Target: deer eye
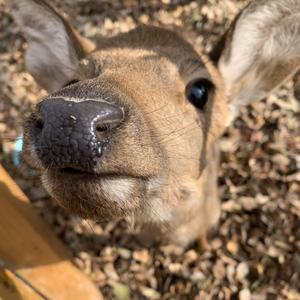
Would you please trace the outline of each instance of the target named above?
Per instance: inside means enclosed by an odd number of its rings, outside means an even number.
[[[195,81],[194,81],[187,85],[186,90],[186,96],[191,103],[197,108],[201,110],[203,110],[209,98],[209,91],[212,89],[213,85],[209,80],[205,79],[200,79]]]

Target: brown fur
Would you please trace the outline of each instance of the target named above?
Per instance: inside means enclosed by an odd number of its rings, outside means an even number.
[[[23,10],[13,7],[16,20],[22,25],[30,45],[30,60],[36,57],[37,61],[43,60],[32,41],[32,30],[38,31],[31,22],[28,30],[26,20],[35,10],[45,10],[45,21],[35,14],[33,21],[39,23],[48,22],[54,17],[57,28],[56,36],[51,34],[51,27],[47,32],[62,49],[60,55],[69,55],[70,72],[59,81],[54,76],[55,86],[49,83],[49,74],[56,74],[60,59],[47,44],[47,40],[40,41],[47,50],[54,61],[43,61],[43,69],[34,63],[31,71],[52,93],[46,98],[61,97],[69,101],[83,101],[87,99],[103,99],[123,107],[126,113],[126,118],[121,127],[112,138],[110,151],[99,162],[97,168],[98,176],[90,175],[62,175],[55,171],[43,168],[32,146],[32,132],[29,124],[25,133],[25,155],[32,164],[41,171],[44,184],[52,196],[64,207],[72,212],[84,217],[102,220],[109,220],[113,218],[126,218],[143,224],[152,235],[156,234],[165,241],[186,245],[206,233],[208,229],[217,224],[220,212],[217,188],[217,176],[218,154],[217,140],[227,124],[230,99],[235,97],[243,89],[247,92],[253,76],[252,72],[240,74],[239,81],[234,87],[230,78],[232,49],[234,42],[234,36],[241,18],[247,19],[257,7],[247,6],[247,13],[240,15],[227,35],[214,51],[212,63],[204,54],[197,53],[192,46],[175,33],[165,29],[143,25],[127,33],[108,39],[101,39],[93,52],[93,46],[77,45],[83,41],[67,22],[40,0],[15,1],[22,4]],[[197,110],[186,98],[185,90],[188,83],[200,78],[205,78],[214,84],[204,111]],[[266,86],[269,91],[295,72],[295,68],[299,65],[299,56],[294,55],[292,59],[286,59],[284,65],[280,59],[272,63],[272,71],[282,69],[270,82],[262,78],[257,87]],[[80,82],[62,89],[64,83],[76,79]],[[265,62],[254,69],[263,69]],[[256,5],[262,5],[263,1],[257,1]],[[64,42],[64,36],[69,36],[68,40]],[[60,33],[61,40],[55,40]],[[81,49],[80,56],[76,49]],[[292,6],[293,0],[288,0]],[[83,51],[87,55],[82,57]],[[53,90],[60,83],[60,87]]]

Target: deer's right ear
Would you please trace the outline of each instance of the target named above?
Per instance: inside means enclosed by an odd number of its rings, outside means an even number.
[[[79,60],[85,57],[88,53],[94,49],[94,45],[89,41],[80,36],[71,26],[64,17],[59,14],[54,8],[42,0],[8,0],[15,20],[19,25],[28,43],[28,47],[26,55],[26,63],[28,70],[39,84],[49,92],[55,91],[59,89],[72,79],[78,67]]]
[[[212,60],[217,64],[224,81],[226,89],[231,112],[231,119],[233,119],[240,107],[248,104],[253,100],[259,100],[264,98],[271,92],[285,81],[293,76],[300,67],[300,0],[254,0],[244,9],[236,19],[227,33],[214,50],[211,55]]]

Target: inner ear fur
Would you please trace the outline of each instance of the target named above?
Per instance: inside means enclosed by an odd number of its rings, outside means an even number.
[[[292,76],[299,70],[300,64],[300,1],[296,0],[257,0],[251,2],[236,18],[230,27],[210,54],[212,60],[218,67],[225,84],[228,99],[231,109],[233,118],[240,107],[248,104],[253,100],[258,100],[264,98],[271,92]]]

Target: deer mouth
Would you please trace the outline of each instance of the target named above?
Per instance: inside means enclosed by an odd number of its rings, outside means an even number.
[[[59,171],[57,172],[64,174],[69,174],[73,175],[82,174],[91,174],[90,172],[79,170],[80,169],[71,168],[67,167],[69,168],[65,168],[59,169]]]
[[[89,218],[104,221],[108,221],[116,218],[120,218],[138,208],[140,204],[137,200],[144,191],[144,186],[143,181],[138,179],[133,176],[125,176],[118,174],[96,173],[70,168],[64,168],[59,170],[46,170],[42,175],[42,181],[51,196],[63,207],[69,212],[84,218]]]
[[[65,168],[49,170],[46,171],[47,175],[53,178],[56,178],[63,181],[74,182],[79,181],[84,182],[96,180],[106,177],[106,175],[92,171],[79,169],[77,168],[67,167]]]
[[[84,170],[77,168],[69,167],[65,167],[65,168],[49,170],[49,168],[46,172],[47,175],[53,177],[58,178],[61,180],[73,180],[88,181],[106,179],[128,178],[136,179],[139,177],[138,176],[125,173],[119,174],[121,173],[111,172],[99,172],[91,170]]]
[[[67,175],[78,175],[95,176],[99,176],[101,175],[93,172],[91,172],[74,168],[68,167],[67,168],[63,168],[58,170],[57,172],[58,174]]]

